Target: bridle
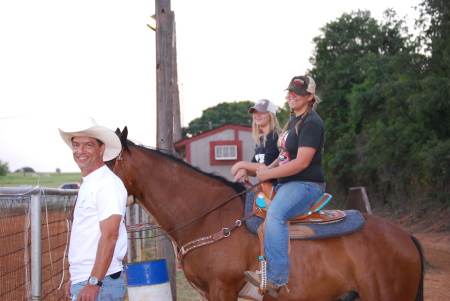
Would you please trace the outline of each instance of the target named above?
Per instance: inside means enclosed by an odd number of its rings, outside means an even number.
[[[115,159],[115,161],[113,169],[113,173],[117,175],[117,170],[119,165],[121,165],[123,173],[127,183],[130,187],[132,187],[131,182],[126,172],[125,171],[124,166],[121,164],[124,159],[122,155],[122,150],[117,156]]]

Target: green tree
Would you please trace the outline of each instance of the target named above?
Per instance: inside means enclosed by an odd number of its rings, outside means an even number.
[[[248,114],[248,109],[254,105],[254,102],[248,101],[242,101],[238,102],[224,102],[204,110],[201,117],[190,122],[188,127],[183,128],[183,138],[191,137],[226,124],[232,124],[252,127],[252,116]],[[283,107],[277,107],[277,118],[282,128],[287,121],[288,122],[290,109],[286,101]]]
[[[7,162],[2,162],[0,159],[0,176],[5,176],[10,172],[9,169],[9,163]]]
[[[358,160],[357,136],[364,126],[368,112],[373,119],[378,119],[382,113],[382,105],[386,98],[382,91],[376,87],[388,79],[389,72],[388,67],[392,56],[406,48],[407,38],[401,35],[404,29],[402,21],[395,21],[395,11],[386,11],[387,18],[384,24],[380,24],[372,18],[369,11],[357,11],[349,14],[345,13],[337,20],[326,24],[321,30],[323,34],[315,38],[315,56],[310,60],[314,67],[309,73],[315,78],[318,85],[318,93],[325,101],[318,106],[317,110],[324,120],[327,136],[326,152],[324,159],[324,164],[328,180],[335,181],[335,186],[347,188],[356,185],[355,180],[354,167]]]
[[[248,101],[242,101],[238,102],[224,102],[203,111],[202,116],[191,121],[187,127],[182,129],[184,138],[191,137],[226,124],[231,124],[247,126],[251,126],[252,122],[252,118],[248,111],[249,108],[254,105],[254,102]]]
[[[429,56],[429,64],[430,72],[444,75],[449,79],[450,51],[450,47],[449,43],[450,35],[450,5],[448,1],[440,0],[424,0],[420,5],[419,10],[420,14],[420,18],[416,21],[416,25],[421,31],[417,38],[421,47],[420,49],[426,52]]]
[[[410,97],[410,101],[414,117],[424,130],[424,134],[427,138],[425,144],[417,145],[414,159],[419,163],[416,167],[417,173],[416,180],[427,192],[429,196],[450,205],[450,128],[447,123],[450,115],[450,6],[449,1],[435,0],[425,0],[420,5],[421,17],[415,22],[422,31],[418,38],[420,48],[427,54],[425,62],[421,65],[422,75],[418,84],[421,90]]]
[[[435,202],[450,205],[450,132],[447,119],[450,114],[450,105],[448,100],[450,96],[450,83],[449,76],[450,68],[449,59],[450,49],[449,10],[450,6],[443,1],[436,1],[432,0],[421,2],[421,18],[416,22],[423,31],[411,46],[417,49],[413,51],[397,53],[391,60],[390,80],[382,84],[382,88],[386,93],[387,97],[384,109],[384,122],[370,128],[371,140],[365,147],[366,161],[376,162],[377,176],[391,196],[389,201],[398,200],[407,201],[416,200],[418,204],[424,204],[423,199],[430,199],[429,203]],[[375,141],[383,141],[385,137],[390,137],[383,146]],[[375,149],[384,149],[378,154],[373,156]]]
[[[398,20],[394,11],[387,9],[383,22],[379,23],[370,17],[370,13],[360,11],[347,14],[323,27],[321,36],[314,39],[316,43],[316,56],[310,60],[315,67],[309,72],[318,82],[318,93],[325,101],[317,109],[326,124],[327,139],[324,166],[331,189],[342,189],[342,198],[350,186],[366,186],[370,191],[372,199],[380,200],[394,205],[403,202],[423,204],[424,197],[449,203],[450,134],[446,119],[450,115],[449,104],[450,91],[448,58],[449,50],[449,10],[442,1],[429,0],[423,3],[421,25],[425,33],[417,40],[413,40],[402,20]],[[427,14],[432,16],[434,23],[425,22]],[[426,56],[421,49],[429,51]]]
[[[280,127],[283,128],[285,124],[289,121],[290,115],[290,108],[288,102],[284,102],[284,103],[283,107],[277,107],[277,115],[276,115],[279,122]]]
[[[16,170],[15,173],[19,173],[21,172],[25,173],[28,172],[33,173],[36,171],[33,168],[29,167],[23,167],[21,168]]]

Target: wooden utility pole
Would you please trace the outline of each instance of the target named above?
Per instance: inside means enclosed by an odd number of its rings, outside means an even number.
[[[172,12],[173,18],[173,37],[172,50],[173,48],[172,57],[172,65],[174,85],[173,86],[173,141],[176,142],[180,141],[182,138],[182,132],[181,127],[182,129],[181,121],[179,91],[178,85],[177,66],[177,58],[176,35],[176,25],[174,12]]]
[[[156,58],[157,114],[157,146],[158,148],[171,153],[175,153],[174,146],[174,120],[179,117],[179,110],[176,117],[174,109],[179,108],[176,104],[179,100],[177,82],[175,30],[174,13],[171,11],[170,0],[155,0],[156,16]],[[158,246],[158,257],[166,260],[171,285],[172,299],[176,301],[176,260],[173,245],[170,239],[166,236],[161,236]]]
[[[173,152],[174,148],[173,139],[173,93],[174,87],[177,83],[173,81],[173,51],[172,47],[173,37],[173,15],[170,6],[170,0],[156,0],[156,60],[157,114],[157,147],[166,151]]]

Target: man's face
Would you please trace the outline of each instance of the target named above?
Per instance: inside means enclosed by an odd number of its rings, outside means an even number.
[[[105,145],[99,146],[98,142],[95,138],[89,137],[74,137],[72,140],[72,144],[73,156],[75,161],[78,165],[80,169],[83,176],[86,176],[97,169],[104,165],[103,160],[103,154],[105,150]]]

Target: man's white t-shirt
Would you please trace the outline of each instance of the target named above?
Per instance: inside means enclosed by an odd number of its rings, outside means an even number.
[[[90,276],[95,262],[98,244],[101,235],[99,222],[113,215],[121,215],[122,219],[112,261],[106,275],[109,275],[123,270],[123,259],[127,250],[127,237],[124,219],[126,207],[127,193],[123,183],[106,165],[83,177],[83,183],[80,187],[74,213],[68,257],[70,266],[69,268],[72,284],[87,280]]]

